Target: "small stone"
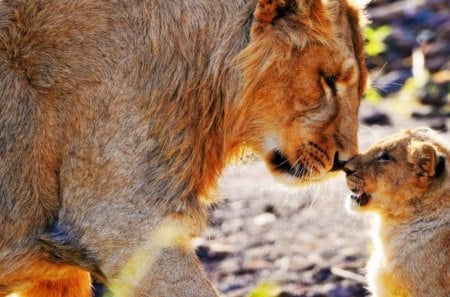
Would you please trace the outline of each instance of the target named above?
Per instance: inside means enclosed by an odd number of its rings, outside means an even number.
[[[316,282],[320,283],[328,279],[332,275],[330,267],[322,267],[324,268],[320,268],[317,272],[313,274],[313,278]]]
[[[267,213],[263,213],[257,216],[253,219],[253,224],[257,226],[263,226],[275,222],[277,218],[276,217],[274,214],[265,212]]]
[[[213,262],[222,261],[231,254],[229,253],[231,252],[224,250],[220,250],[222,251],[216,250],[212,250],[209,246],[203,245],[199,245],[196,249],[196,254],[199,259],[203,262]]]
[[[264,207],[264,212],[275,214],[275,209],[274,205],[270,204],[266,204]]]
[[[437,121],[439,122],[435,122],[431,123],[430,128],[432,128],[434,130],[441,132],[446,132],[448,131],[448,127],[446,122],[444,121]]]
[[[294,294],[287,292],[283,291],[276,297],[296,297],[299,295],[294,295]]]
[[[368,293],[363,286],[364,285],[358,284],[353,284],[355,285],[341,286],[339,285],[335,288],[329,291],[328,294],[329,297],[363,297],[368,296]]]
[[[103,295],[106,291],[106,289],[104,285],[97,282],[94,282],[93,287],[93,296],[97,297],[98,296],[103,296]]]
[[[374,113],[368,116],[362,118],[363,123],[367,125],[372,125],[389,126],[391,125],[391,121],[388,115],[382,112],[374,112]]]

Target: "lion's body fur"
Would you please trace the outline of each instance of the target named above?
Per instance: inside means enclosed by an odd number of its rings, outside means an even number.
[[[163,221],[170,219],[184,226],[183,232],[192,236],[198,234],[206,220],[205,210],[210,202],[208,196],[225,164],[244,144],[259,146],[258,134],[249,129],[261,123],[242,79],[260,75],[249,64],[258,62],[246,48],[259,38],[259,50],[273,49],[258,58],[268,66],[265,70],[275,68],[294,42],[290,39],[268,43],[268,24],[254,25],[252,15],[259,2],[242,0],[142,1],[41,0],[31,1],[4,1],[0,6],[0,297],[16,289],[30,297],[30,286],[35,288],[36,295],[44,287],[61,291],[67,279],[64,267],[69,267],[73,278],[69,283],[85,284],[88,280],[87,271],[108,283],[119,277],[127,261],[145,245],[152,245],[151,234],[158,231]],[[338,33],[346,43],[334,47],[347,50],[343,56],[356,60],[353,72],[360,90],[366,76],[356,9],[344,3],[334,8],[349,19]],[[165,278],[175,282],[189,274],[204,279],[196,261],[192,261]],[[187,285],[186,296],[216,295],[207,280]],[[313,44],[333,42],[334,35],[317,40],[313,35],[303,34],[297,52]],[[348,94],[352,99],[349,121],[354,120],[361,91],[355,93],[349,89]],[[338,148],[355,154],[355,126],[344,139],[350,144]],[[192,252],[182,247],[164,252],[171,254],[173,263],[183,255],[193,258]],[[139,289],[143,297],[159,290],[157,279],[148,272],[154,287]],[[334,151],[326,154],[322,167],[328,167]],[[282,24],[291,36],[300,29]],[[273,1],[282,8],[285,1]],[[45,285],[48,278],[55,283]],[[335,26],[329,21],[328,28]]]

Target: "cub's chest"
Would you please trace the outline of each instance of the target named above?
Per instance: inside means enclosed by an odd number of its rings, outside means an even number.
[[[376,296],[393,297],[410,297],[411,293],[406,284],[404,279],[396,273],[391,271],[385,271],[379,273],[378,278],[379,286],[382,286],[382,293]]]
[[[369,260],[368,267],[367,266],[368,272],[367,276],[368,278],[369,286],[374,294],[373,296],[394,297],[410,297],[411,293],[408,284],[407,273],[405,273],[404,267],[405,263],[399,263],[399,259],[391,260],[387,260],[381,249],[375,249]]]

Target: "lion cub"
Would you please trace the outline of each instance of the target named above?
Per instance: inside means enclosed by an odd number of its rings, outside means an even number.
[[[368,149],[365,153],[356,156],[347,163],[344,169],[347,175],[347,183],[353,193],[350,208],[359,212],[370,212],[374,214],[373,235],[374,250],[368,264],[368,276],[369,288],[374,296],[387,297],[450,297],[450,168],[450,147],[432,131],[424,128],[404,131],[381,140]]]

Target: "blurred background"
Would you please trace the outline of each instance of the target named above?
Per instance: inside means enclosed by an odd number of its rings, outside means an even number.
[[[368,232],[368,217],[357,217],[348,213],[344,207],[349,195],[343,175],[318,186],[314,185],[299,189],[287,188],[274,181],[261,162],[257,161],[248,164],[229,168],[223,176],[220,189],[217,194],[222,201],[211,210],[210,225],[201,238],[196,239],[197,254],[201,260],[209,277],[223,295],[229,297],[314,297],[353,297],[368,296],[365,290],[364,268],[369,249]],[[371,22],[365,33],[367,44],[366,49],[372,85],[362,104],[360,115],[360,141],[362,150],[375,140],[407,127],[426,126],[439,131],[443,137],[450,140],[448,129],[450,114],[450,0],[375,0],[367,7]]]

